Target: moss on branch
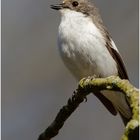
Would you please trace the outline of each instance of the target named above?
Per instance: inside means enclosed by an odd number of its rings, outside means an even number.
[[[127,96],[129,104],[132,110],[132,119],[127,123],[124,134],[122,137],[122,140],[138,140],[138,136],[139,120],[139,103],[138,99],[139,97],[138,93],[139,91],[134,86],[130,84],[128,80],[123,80],[118,77],[114,76],[110,76],[112,77],[102,78],[92,78],[94,77],[83,78],[79,83],[78,89],[74,92],[73,96],[69,99],[66,105],[60,110],[55,119],[49,127],[39,136],[38,140],[49,140],[58,134],[60,129],[61,129],[64,124],[64,123],[76,109],[82,101],[83,102],[85,98],[86,100],[86,96],[92,92],[96,93],[98,91],[105,90],[109,90],[120,91],[124,93]]]

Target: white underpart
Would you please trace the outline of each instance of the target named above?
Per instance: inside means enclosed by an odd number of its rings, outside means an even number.
[[[118,75],[117,66],[115,61],[112,57],[105,45],[106,43],[103,36],[99,30],[95,25],[90,18],[79,12],[76,12],[71,10],[65,9],[66,10],[61,10],[61,12],[62,16],[58,34],[58,45],[61,56],[65,64],[75,77],[79,80],[84,77],[89,76],[103,77],[107,77],[113,75]],[[117,108],[122,111],[124,115],[128,117],[130,113],[127,113],[128,109],[128,107],[125,101],[124,97],[120,96],[121,95],[118,96],[114,93],[110,94],[105,94],[106,97],[113,102],[114,106],[119,106],[115,108]],[[112,42],[112,47],[117,51],[118,51],[113,41]]]
[[[58,40],[59,46],[59,50],[63,60],[66,65],[78,80],[86,76],[96,75],[98,77],[106,77],[112,75],[117,75],[118,73],[116,63],[108,51],[108,50],[105,46],[106,42],[105,42],[104,38],[97,27],[94,24],[89,17],[87,17],[83,14],[78,12],[72,11],[67,9],[62,11],[62,17],[61,22],[59,28]]]

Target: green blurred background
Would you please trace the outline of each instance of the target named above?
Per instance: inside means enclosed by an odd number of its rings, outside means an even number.
[[[51,4],[55,4],[61,2],[56,0],[2,0],[2,140],[36,140],[38,136],[52,121],[60,108],[65,104],[67,100],[72,94],[77,85],[76,81],[65,67],[59,56],[57,48],[57,32],[60,19],[60,13],[49,8]],[[124,59],[131,83],[138,87],[138,4],[138,0],[94,0],[95,3],[98,7],[103,18],[104,22],[107,27]],[[110,114],[104,107],[94,96],[90,95],[88,98],[88,102],[81,104],[79,108],[75,111],[62,128],[58,136],[53,139],[55,140],[103,140],[119,140],[123,132],[124,127],[119,116],[115,117]]]

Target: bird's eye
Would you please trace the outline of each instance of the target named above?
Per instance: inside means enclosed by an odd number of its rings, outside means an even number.
[[[72,3],[73,7],[76,7],[80,4],[76,1],[73,1]]]

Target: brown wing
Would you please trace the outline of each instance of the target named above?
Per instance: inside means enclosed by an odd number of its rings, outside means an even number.
[[[97,93],[97,92],[93,94],[103,103],[103,104],[109,112],[113,115],[117,115],[117,112],[111,101],[110,101],[104,96],[99,92]]]
[[[125,66],[119,53],[113,48],[111,43],[111,39],[107,31],[106,40],[107,38],[106,45],[106,46],[108,50],[114,59],[117,65],[118,69],[118,73],[120,77],[120,78],[125,79],[129,79],[128,76]]]
[[[118,70],[118,71],[120,78],[125,79],[129,79],[127,73],[126,69],[123,62],[121,57],[117,51],[115,49],[111,48],[112,52],[112,56],[115,60],[117,64]]]
[[[129,79],[127,73],[126,69],[125,68],[124,64],[120,55],[114,48],[113,50],[111,38],[109,34],[104,26],[102,26],[101,30],[106,41],[106,46],[111,55],[115,61],[117,65],[118,71],[118,76],[119,74],[120,78],[125,79]],[[98,94],[98,93],[94,95],[104,104],[104,106],[114,115],[118,114],[117,113],[117,110],[116,109],[112,103],[111,101],[110,101],[105,97],[101,94],[100,93]]]

